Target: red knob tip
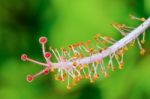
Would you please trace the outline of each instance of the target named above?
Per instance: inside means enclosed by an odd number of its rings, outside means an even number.
[[[27,80],[28,82],[32,82],[33,78],[33,76],[31,75],[27,75]]]
[[[48,69],[44,71],[45,76],[46,75],[50,72],[49,71]]]
[[[27,59],[27,55],[26,54],[22,54],[21,56],[21,60],[26,61]]]
[[[50,58],[51,57],[51,53],[47,52],[46,52],[44,56],[46,57],[44,58]]]
[[[39,41],[41,44],[45,44],[47,42],[47,38],[45,37],[41,37],[40,36]]]

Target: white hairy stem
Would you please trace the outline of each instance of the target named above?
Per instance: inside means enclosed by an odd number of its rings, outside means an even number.
[[[91,56],[82,58],[82,59],[75,60],[76,63],[79,64],[88,64],[99,61],[108,56],[114,53],[120,49],[121,48],[125,46],[129,43],[134,40],[141,34],[149,27],[150,27],[150,18],[149,18],[146,20],[140,25],[124,37],[120,40],[116,42],[116,43],[109,47],[105,50],[99,53],[94,54]],[[64,62],[52,63],[52,67],[55,68],[67,68],[65,67],[69,68],[70,67],[71,69],[72,65],[73,62],[67,61],[69,62]]]

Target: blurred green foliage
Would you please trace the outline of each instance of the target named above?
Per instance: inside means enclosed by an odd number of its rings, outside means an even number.
[[[93,84],[89,84],[88,80],[80,83],[71,90],[67,90],[65,85],[60,82],[54,81],[53,73],[46,76],[41,76],[34,81],[34,82],[30,84],[26,82],[26,75],[30,73],[34,73],[42,69],[42,68],[30,63],[25,63],[20,60],[20,55],[25,52],[31,57],[42,61],[40,45],[38,43],[38,38],[41,36],[47,36],[49,41],[47,46],[50,45],[59,48],[63,46],[65,47],[70,44],[81,41],[91,40],[96,33],[100,33],[111,36],[117,39],[120,39],[120,35],[110,24],[114,22],[118,22],[136,26],[138,25],[135,22],[128,19],[128,15],[131,13],[137,16],[146,18],[150,16],[150,0],[0,0],[0,79],[0,98],[3,99],[66,99],[150,99],[150,62],[150,31],[147,31],[146,41],[145,47],[147,51],[146,55],[141,57],[139,54],[139,50],[136,46],[128,51],[125,56],[125,68],[121,71],[117,70],[117,71],[111,74],[110,78],[106,79],[98,80]]]

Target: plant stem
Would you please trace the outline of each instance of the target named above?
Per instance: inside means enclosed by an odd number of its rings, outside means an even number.
[[[99,61],[108,56],[114,53],[120,49],[121,48],[125,46],[129,43],[134,40],[141,34],[149,27],[150,27],[150,18],[149,18],[146,20],[140,25],[135,29],[132,31],[127,35],[120,40],[116,42],[116,43],[109,47],[105,50],[100,53],[93,54],[92,56],[82,58],[82,59],[75,60],[76,63],[79,64],[88,64]],[[64,62],[52,63],[52,67],[55,68],[61,68],[72,67],[72,63],[74,62],[71,62],[67,61],[69,62]]]

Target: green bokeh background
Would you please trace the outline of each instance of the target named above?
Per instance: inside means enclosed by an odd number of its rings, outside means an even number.
[[[140,17],[144,17],[148,18],[150,15],[150,0],[0,0],[0,99],[150,99],[150,31],[147,29],[146,36],[146,44],[143,46],[146,48],[147,52],[145,56],[140,56],[138,47],[136,46],[132,48],[126,53],[125,58],[125,67],[122,71],[118,70],[116,72],[112,73],[110,77],[106,79],[98,80],[94,83],[90,85],[88,81],[84,81],[80,83],[71,90],[67,90],[65,84],[54,80],[53,74],[49,74],[47,77],[43,75],[34,80],[31,84],[26,82],[26,75],[31,73],[35,73],[42,69],[41,67],[31,63],[21,61],[19,56],[23,53],[27,53],[31,57],[38,60],[43,61],[41,50],[38,40],[39,36],[44,36],[48,37],[48,42],[47,47],[52,46],[55,48],[65,47],[70,44],[80,41],[92,40],[95,34],[100,33],[111,36],[117,39],[121,38],[120,34],[113,28],[110,24],[114,22],[125,23],[132,26],[136,26],[139,24],[127,18],[130,13]]]

